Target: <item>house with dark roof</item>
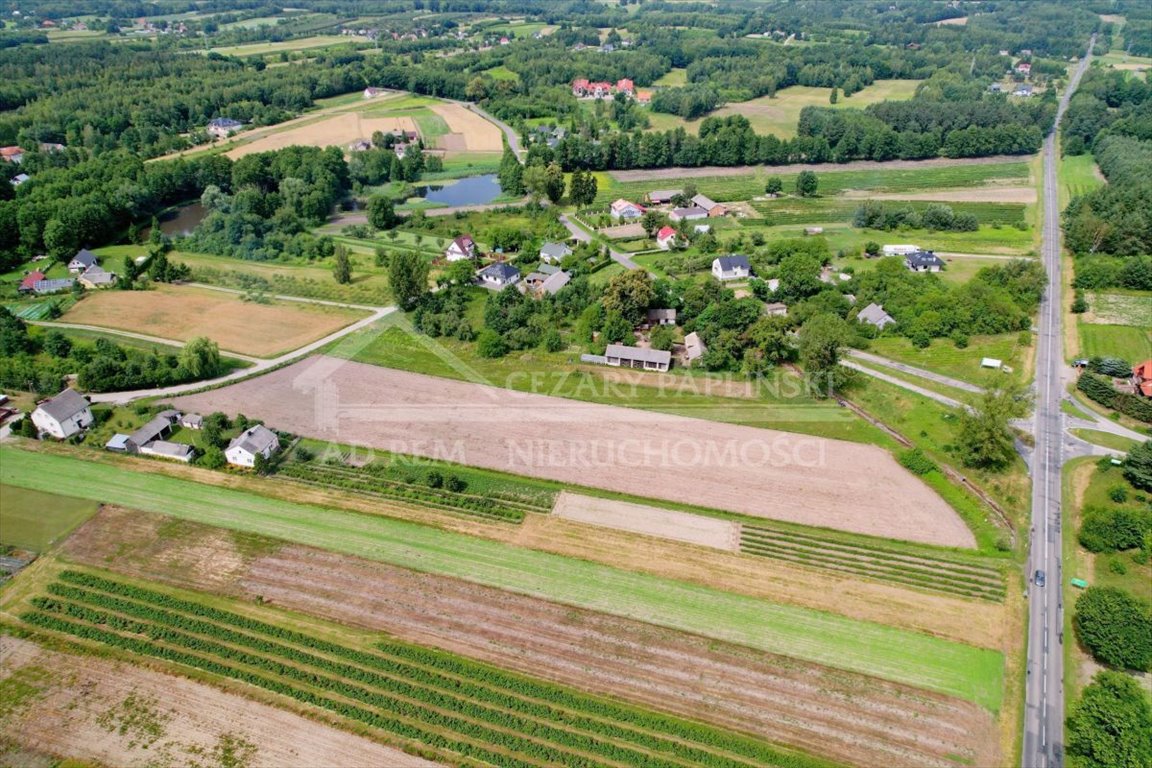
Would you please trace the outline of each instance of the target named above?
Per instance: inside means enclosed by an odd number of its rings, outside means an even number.
[[[646,324],[652,327],[665,325],[668,326],[675,326],[677,321],[677,310],[673,308],[658,308],[656,309],[648,309],[646,313]]]
[[[242,128],[243,124],[239,121],[229,118],[217,118],[210,121],[207,126],[207,132],[214,137],[219,138],[227,138]]]
[[[130,453],[138,453],[150,443],[168,436],[179,419],[180,414],[173,410],[166,410],[156,415],[148,422],[131,433],[125,442],[125,450]]]
[[[910,271],[917,272],[938,272],[945,267],[945,262],[937,256],[931,251],[916,251],[905,256],[905,265]]]
[[[33,284],[32,291],[38,295],[48,295],[64,291],[71,290],[76,281],[70,278],[59,278],[57,279],[44,279],[37,281]]]
[[[655,205],[665,205],[671,203],[672,199],[684,193],[682,189],[666,189],[664,190],[656,190],[650,191],[647,195],[648,203]]]
[[[728,281],[748,278],[751,274],[750,263],[745,255],[732,255],[719,257],[713,260],[711,270],[713,275],[717,280]]]
[[[280,448],[279,439],[276,433],[262,425],[257,425],[247,429],[231,441],[225,453],[228,463],[237,466],[251,468],[255,466],[256,456],[260,455],[267,459]]]
[[[874,326],[881,330],[888,326],[896,323],[895,319],[885,312],[882,305],[871,303],[857,314],[857,320]]]
[[[445,259],[450,262],[468,259],[474,259],[476,254],[476,246],[474,241],[470,235],[465,234],[454,238],[445,251]]]
[[[31,415],[32,422],[40,431],[59,439],[66,439],[86,429],[93,424],[94,420],[89,401],[77,391],[70,388],[64,390],[56,396],[38,405]]]
[[[81,249],[70,261],[68,265],[68,270],[73,273],[81,273],[93,266],[97,265],[99,261],[98,257],[93,253],[87,249]]]
[[[647,348],[631,347],[619,344],[608,344],[605,354],[605,364],[615,367],[624,367],[665,372],[669,370],[671,359],[671,352],[663,350],[656,350]]]
[[[480,284],[485,287],[499,290],[515,283],[520,279],[520,273],[515,267],[504,262],[496,262],[479,271],[477,276]]]

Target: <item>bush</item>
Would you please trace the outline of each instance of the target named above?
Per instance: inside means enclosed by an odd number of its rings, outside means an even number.
[[[303,462],[309,462],[313,460],[315,456],[313,452],[307,448],[302,446],[298,446],[294,453],[296,460]]]
[[[938,468],[936,464],[930,459],[919,448],[915,448],[901,452],[898,456],[898,460],[900,464],[914,474],[921,476],[926,475]]]
[[[1152,532],[1152,510],[1138,509],[1086,507],[1084,511],[1083,519],[1079,534],[1079,541],[1085,549],[1097,553],[1120,551],[1138,548],[1144,545],[1145,537]]]
[[[1146,491],[1152,491],[1152,439],[1130,449],[1126,458],[1123,471],[1124,476],[1135,488]]]
[[[508,347],[505,341],[501,335],[490,329],[484,329],[480,334],[477,341],[477,352],[481,357],[488,358],[498,358],[504,356],[508,351]]]
[[[463,479],[456,475],[448,475],[445,481],[445,488],[449,491],[456,493],[460,493],[466,490],[467,484]]]
[[[426,484],[431,488],[441,488],[444,484],[444,477],[439,471],[433,471],[428,473],[425,479]]]
[[[1121,485],[1117,485],[1110,488],[1108,492],[1109,498],[1114,502],[1119,503],[1123,503],[1127,501],[1128,495],[1127,488]]]
[[[1111,377],[1127,377],[1131,375],[1132,369],[1130,365],[1123,359],[1112,357],[1094,357],[1089,360],[1088,369],[1095,373]]]
[[[1113,557],[1109,559],[1108,567],[1110,572],[1119,575],[1127,575],[1127,566],[1117,557]]]
[[[1073,623],[1080,641],[1095,659],[1109,666],[1146,672],[1152,665],[1152,614],[1148,606],[1123,590],[1111,587],[1089,587],[1076,602]]]
[[[1076,764],[1082,768],[1144,768],[1152,763],[1152,707],[1139,683],[1122,673],[1103,670],[1084,690],[1081,700],[1072,707],[1067,722],[1068,739],[1066,752],[1076,758]]]

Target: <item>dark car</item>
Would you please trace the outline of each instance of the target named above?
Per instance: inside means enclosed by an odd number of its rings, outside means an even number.
[[[1043,570],[1036,570],[1034,576],[1034,582],[1036,586],[1041,587],[1045,586],[1045,574]]]

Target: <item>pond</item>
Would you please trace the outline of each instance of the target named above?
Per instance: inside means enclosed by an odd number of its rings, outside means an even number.
[[[203,221],[207,213],[200,203],[193,203],[164,213],[160,217],[160,228],[162,232],[170,237],[187,236]],[[150,226],[143,231],[142,235],[146,240],[150,234]]]
[[[439,203],[450,207],[491,203],[502,193],[495,173],[464,178],[448,184],[440,185],[433,184],[415,187],[414,196],[422,197],[429,202]]]

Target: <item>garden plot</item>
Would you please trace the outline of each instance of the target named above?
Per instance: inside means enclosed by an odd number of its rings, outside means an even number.
[[[510,391],[502,388],[438,378],[324,357],[314,357],[255,380],[177,400],[177,406],[192,410],[242,412],[298,434],[337,439],[343,442],[634,495],[889,538],[949,546],[974,547],[975,539],[956,511],[882,449],[832,440]]]
[[[384,117],[365,117],[357,112],[349,112],[280,131],[272,132],[229,151],[225,154],[234,160],[251,154],[276,150],[291,146],[306,146],[325,147],[334,145],[346,150],[349,144],[361,140],[370,140],[375,131],[398,133],[402,131],[418,131],[418,126],[412,117],[406,116]]]
[[[0,685],[10,692],[30,691],[25,697],[8,696],[0,720],[6,738],[29,750],[70,757],[95,765],[200,765],[192,756],[208,758],[211,764],[276,766],[329,765],[422,768],[438,765],[311,719],[180,677],[153,671],[140,665],[50,651],[26,640],[8,636],[0,647]]]
[[[735,522],[614,500],[586,496],[562,491],[553,510],[554,515],[572,521],[684,542],[727,551],[738,551],[740,544],[740,525]]]

